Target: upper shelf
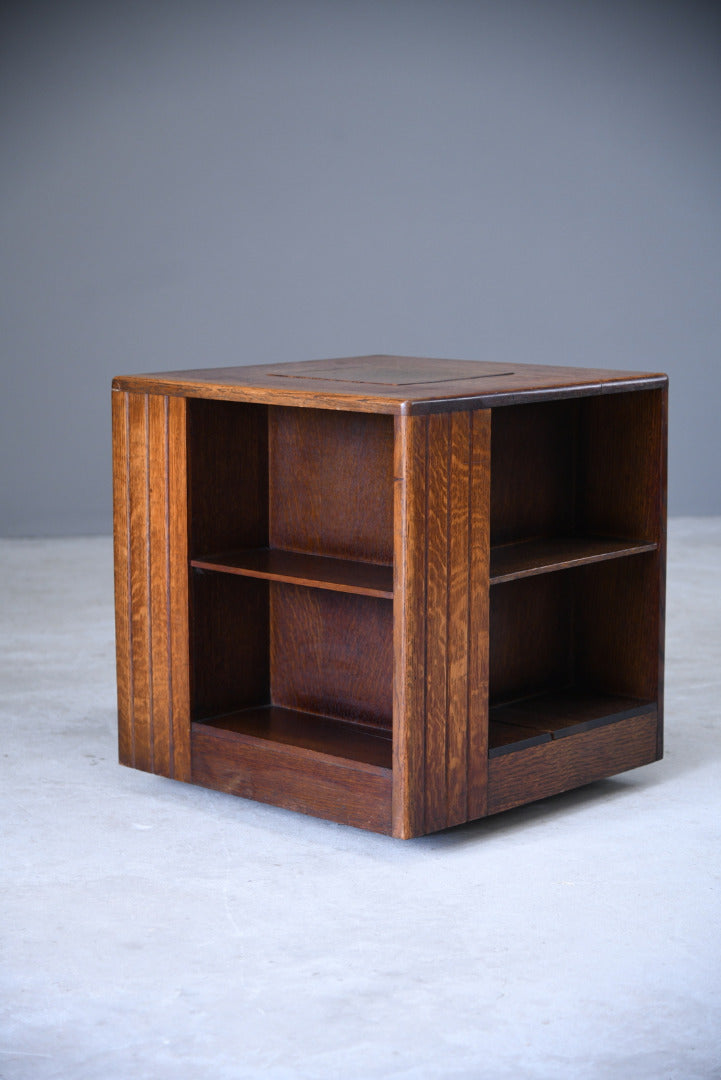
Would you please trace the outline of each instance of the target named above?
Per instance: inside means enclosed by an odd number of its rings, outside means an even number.
[[[281,549],[262,548],[206,555],[190,560],[194,568],[388,599],[393,599],[393,568],[389,566],[300,553]],[[490,585],[651,551],[657,548],[656,543],[583,537],[556,539],[538,539],[492,547],[490,562]]]
[[[656,550],[657,544],[648,542],[587,537],[535,539],[492,547],[490,559],[490,585],[536,575]]]
[[[393,599],[393,568],[389,566],[300,553],[279,549],[261,548],[204,556],[191,560],[191,565],[196,568],[343,592],[389,599]]]
[[[658,707],[656,702],[632,697],[604,694],[581,686],[549,691],[523,700],[494,706],[489,711],[489,756],[493,757],[589,731],[596,728],[656,712]]]

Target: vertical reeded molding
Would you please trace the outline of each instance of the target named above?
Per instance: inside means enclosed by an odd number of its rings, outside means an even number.
[[[132,645],[130,629],[130,539],[128,429],[128,393],[113,391],[112,396],[114,560],[117,695],[118,719],[118,749],[120,763],[130,766],[134,766],[132,664],[131,659]]]
[[[484,815],[487,808],[490,430],[490,411],[480,410],[402,417],[396,419],[394,605],[394,835],[408,837],[434,831]]]
[[[190,696],[190,666],[188,518],[189,510],[187,469],[188,465],[187,398],[168,396],[168,418],[168,511],[167,532],[168,542],[169,620],[169,647],[171,690],[171,729],[174,778],[189,782],[191,779],[191,757],[190,734],[191,719]]]
[[[395,421],[394,487],[394,631],[393,728],[393,784],[392,807],[393,834],[401,839],[421,835],[424,831],[425,743],[425,666],[426,552],[426,443],[427,417],[398,416]]]
[[[188,671],[188,601],[186,399],[116,391],[112,392],[115,562],[116,644],[118,683],[119,757],[122,764],[179,779],[190,780],[190,721]]]
[[[490,506],[491,450],[491,410],[471,412],[469,499],[469,526],[468,697],[468,819],[472,820],[487,815],[488,757],[489,644]]]

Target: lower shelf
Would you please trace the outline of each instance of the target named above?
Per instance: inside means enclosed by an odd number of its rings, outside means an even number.
[[[191,731],[192,781],[198,784],[267,803],[383,833],[391,833],[392,749],[390,733],[274,706],[266,706],[242,710],[206,721],[192,723]]]
[[[303,756],[318,756],[350,762],[358,766],[366,765],[388,769],[392,767],[392,752],[391,733],[382,728],[377,729],[278,706],[262,706],[245,709],[193,724],[193,729],[209,728],[216,732],[224,731],[231,740],[233,735],[281,744]]]
[[[545,744],[532,746],[492,758],[489,762],[488,785],[488,813],[493,814],[557,794],[658,760],[658,711],[653,707],[642,714],[576,734],[573,738],[548,740]]]
[[[574,689],[564,689],[492,708],[489,713],[489,757],[496,757],[642,715],[655,710],[655,703],[628,697],[600,694]]]
[[[274,706],[250,708],[191,724],[191,781],[203,786],[388,835],[392,832],[392,745],[390,732]],[[492,814],[646,764],[659,758],[657,705],[631,698],[583,693],[576,688],[490,709],[487,813]]]

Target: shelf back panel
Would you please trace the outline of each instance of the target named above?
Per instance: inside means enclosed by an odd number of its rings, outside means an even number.
[[[504,582],[491,589],[490,699],[493,706],[568,685],[608,694],[625,695],[647,701],[657,701],[659,685],[659,551],[652,551],[548,574]]]
[[[490,669],[489,692],[491,705],[565,686],[573,679],[573,570],[555,574],[531,577],[503,583],[490,591]]]
[[[192,558],[220,551],[265,547],[268,543],[268,474],[267,405],[188,399],[188,478],[190,553]]]
[[[495,546],[548,537],[596,536],[659,543],[662,538],[664,514],[665,391],[660,389],[584,397],[571,400],[503,407],[492,410],[491,544]]]
[[[659,543],[662,539],[663,523],[665,433],[664,428],[664,390],[650,390],[581,399],[580,403],[578,509],[586,532]]]
[[[491,545],[498,545],[537,537],[573,535],[575,528],[574,509],[577,401],[560,401],[498,408],[491,412]]]
[[[577,570],[577,596],[575,622],[577,668],[580,679],[588,685],[612,693],[656,701],[659,694],[659,647],[660,625],[659,570],[660,552],[652,552],[627,559],[621,559]]]
[[[269,582],[256,579],[194,571],[191,576],[191,627],[193,720],[203,719],[246,707],[265,704],[269,701]]]
[[[393,418],[388,416],[309,409],[270,407],[269,414],[270,481],[270,546],[301,552],[391,565],[393,557]]]
[[[393,609],[391,601],[358,595],[340,593],[275,582],[271,582],[271,700],[274,705],[390,729],[392,722]]]

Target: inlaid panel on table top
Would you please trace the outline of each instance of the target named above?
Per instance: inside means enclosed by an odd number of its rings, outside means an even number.
[[[547,398],[566,397],[663,386],[667,383],[666,375],[573,367],[377,355],[263,365],[243,366],[120,376],[112,382],[116,390],[268,403],[365,412],[412,414],[480,408]]]

